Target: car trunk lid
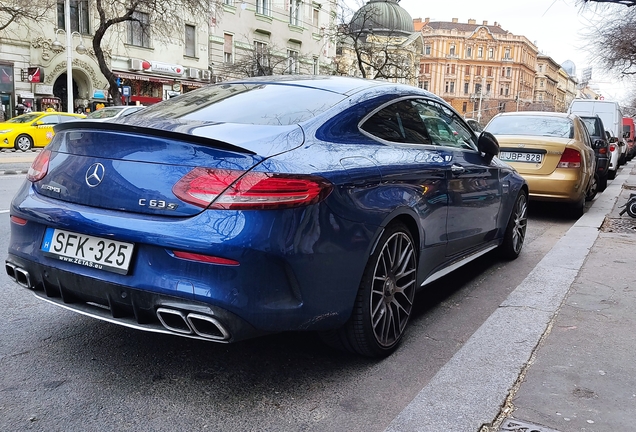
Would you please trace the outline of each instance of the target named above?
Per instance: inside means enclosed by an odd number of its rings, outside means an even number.
[[[512,166],[521,174],[526,174],[549,175],[556,169],[565,150],[574,140],[567,138],[520,136],[512,136],[498,135],[497,137],[500,147],[500,159],[508,163]]]
[[[300,146],[305,139],[302,130],[298,125],[280,126],[257,126],[241,124],[195,124],[176,121],[163,123],[162,128],[134,126],[119,124],[78,122],[66,123],[57,127],[54,139],[48,148],[50,155],[47,175],[33,185],[39,194],[52,198],[96,208],[126,212],[170,216],[190,216],[201,212],[203,207],[180,199],[173,190],[178,182],[199,166],[216,173],[229,185],[243,173],[250,170],[267,158]]]

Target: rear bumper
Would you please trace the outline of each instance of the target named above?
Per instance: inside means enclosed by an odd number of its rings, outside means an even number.
[[[173,334],[197,339],[228,343],[264,334],[236,315],[221,308],[201,302],[168,295],[149,292],[90,278],[9,255],[5,265],[5,269],[9,277],[23,287],[31,289],[36,297],[69,310],[98,319],[132,328],[160,333]]]
[[[573,169],[558,169],[549,175],[541,175],[523,174],[523,177],[528,181],[530,199],[545,201],[579,202],[584,195],[587,184],[583,184],[584,182],[580,172]]]

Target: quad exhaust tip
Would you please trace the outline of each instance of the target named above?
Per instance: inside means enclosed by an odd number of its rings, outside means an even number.
[[[20,285],[26,288],[32,288],[31,280],[28,271],[13,264],[9,262],[5,262],[5,268],[8,276]]]
[[[173,332],[186,335],[190,335],[194,334],[206,339],[222,341],[230,339],[230,334],[220,322],[214,318],[209,316],[196,313],[185,313],[181,311],[167,308],[158,308],[156,314],[162,325],[167,329]]]

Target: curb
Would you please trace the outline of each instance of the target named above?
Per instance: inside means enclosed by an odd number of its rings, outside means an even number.
[[[26,174],[28,173],[28,169],[18,170],[14,170],[8,169],[10,170],[6,170],[0,171],[0,175],[11,175]]]
[[[597,239],[602,222],[614,206],[632,169],[623,171],[595,200],[595,204],[577,221],[532,270],[524,280],[415,397],[390,423],[385,432],[411,432],[436,431],[473,432],[491,429],[492,424],[505,415],[505,403],[515,393],[515,385],[524,371],[551,323]]]

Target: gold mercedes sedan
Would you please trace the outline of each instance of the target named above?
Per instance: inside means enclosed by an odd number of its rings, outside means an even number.
[[[496,136],[500,146],[499,159],[511,165],[525,178],[529,186],[529,199],[537,201],[557,201],[567,203],[573,217],[580,217],[583,213],[585,201],[593,199],[597,192],[596,161],[592,141],[586,127],[578,116],[564,113],[527,111],[503,113],[496,115],[484,129]]]

